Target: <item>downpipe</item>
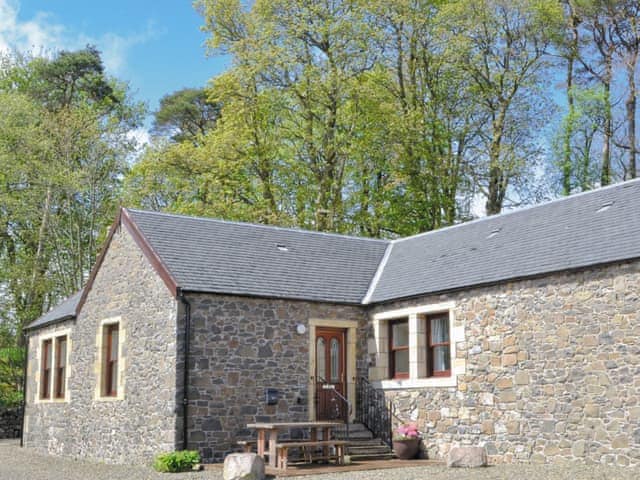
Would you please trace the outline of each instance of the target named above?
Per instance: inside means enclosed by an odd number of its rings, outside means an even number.
[[[191,312],[191,305],[185,296],[182,290],[178,288],[178,297],[183,305],[184,307],[184,343],[183,347],[184,351],[183,388],[182,410],[183,418],[183,435],[182,450],[188,450],[188,412],[189,396],[188,392],[189,384],[189,371],[190,349]]]

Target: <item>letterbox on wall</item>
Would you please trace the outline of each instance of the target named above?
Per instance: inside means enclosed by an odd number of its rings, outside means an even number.
[[[265,401],[267,405],[276,405],[278,402],[278,390],[273,388],[267,388],[265,391]]]

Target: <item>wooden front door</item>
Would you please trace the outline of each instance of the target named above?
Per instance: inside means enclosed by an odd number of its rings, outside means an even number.
[[[316,332],[316,370],[315,374],[316,382],[316,415],[318,420],[347,420],[348,408],[346,401],[346,329],[317,327]]]

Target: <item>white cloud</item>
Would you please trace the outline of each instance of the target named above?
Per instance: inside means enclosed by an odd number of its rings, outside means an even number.
[[[19,6],[18,2],[11,0],[0,0],[0,51],[8,51],[13,49],[23,51],[32,50],[36,52],[46,49],[51,45],[64,36],[64,26],[53,23],[50,15],[44,12],[39,12],[31,20],[25,21],[18,20],[19,10]]]
[[[60,50],[72,50],[82,48],[88,44],[95,45],[102,53],[103,61],[108,72],[113,75],[120,75],[126,71],[128,55],[131,48],[137,45],[147,42],[158,35],[154,23],[150,21],[139,31],[124,36],[113,32],[107,32],[97,36],[74,31],[56,22],[52,14],[42,11],[38,12],[30,19],[20,19],[20,3],[15,0],[0,0],[0,53],[16,50],[22,52],[30,52],[35,55],[50,55]]]

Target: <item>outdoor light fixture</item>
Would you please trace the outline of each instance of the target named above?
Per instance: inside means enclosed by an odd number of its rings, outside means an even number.
[[[306,326],[303,324],[297,324],[296,327],[296,332],[301,335],[303,335],[305,332],[306,334]]]

